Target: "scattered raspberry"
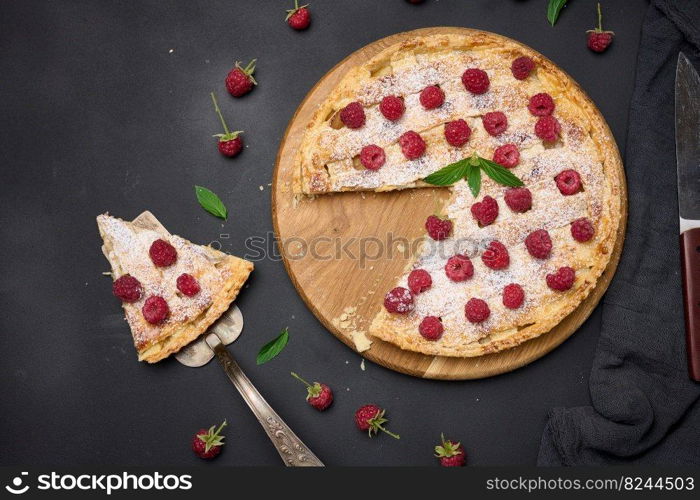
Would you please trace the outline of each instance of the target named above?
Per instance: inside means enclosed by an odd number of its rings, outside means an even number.
[[[581,190],[581,179],[579,174],[574,170],[568,169],[559,173],[555,178],[556,184],[562,195],[573,195]]]
[[[305,30],[310,24],[311,17],[308,8],[308,4],[300,7],[298,4],[298,0],[295,0],[295,8],[287,10],[287,15],[285,19],[290,27],[296,30]]]
[[[603,31],[602,26],[602,16],[600,4],[599,2],[597,7],[598,21],[598,25],[595,29],[587,31],[587,45],[590,50],[599,53],[604,52],[613,41],[614,32],[610,31]]]
[[[548,232],[543,229],[542,229],[531,232],[525,239],[525,244],[528,251],[533,257],[540,259],[548,258],[552,249],[552,242]]]
[[[444,127],[444,135],[447,142],[454,147],[460,147],[467,143],[471,135],[471,130],[466,121],[462,119],[457,120],[446,123]]]
[[[363,147],[360,153],[360,161],[365,168],[375,171],[382,167],[386,160],[384,149],[376,145],[373,144]]]
[[[384,300],[384,305],[387,310],[392,313],[405,314],[413,310],[414,306],[413,297],[412,293],[408,289],[401,287],[396,287],[387,293]]]
[[[484,94],[489,88],[490,81],[486,72],[480,69],[474,68],[470,68],[465,71],[462,76],[462,83],[468,91],[474,94]]]
[[[426,221],[425,226],[429,236],[436,241],[444,240],[450,235],[452,228],[452,222],[448,219],[441,219],[434,215],[430,215]]]
[[[524,301],[524,292],[522,288],[519,284],[512,283],[503,288],[502,301],[504,306],[510,309],[515,309],[520,308]]]
[[[254,85],[258,85],[253,76],[256,64],[256,59],[253,59],[246,67],[242,67],[240,61],[237,61],[234,68],[229,72],[225,80],[225,84],[228,91],[233,97],[240,97],[251,91]]]
[[[535,125],[535,134],[545,142],[554,142],[558,139],[561,129],[559,122],[555,117],[549,115],[547,116],[543,116],[539,118]]]
[[[218,149],[221,154],[228,157],[235,157],[243,150],[243,142],[240,134],[244,131],[237,131],[231,132],[228,127],[219,108],[215,95],[212,91],[210,94],[214,105],[215,111],[220,119],[220,120],[224,129],[224,134],[215,134],[214,137],[219,137]]]
[[[505,202],[512,211],[520,213],[528,211],[532,206],[532,195],[529,189],[524,187],[514,187],[506,190],[504,197]]]
[[[377,434],[379,430],[399,440],[400,436],[389,431],[384,428],[384,424],[388,421],[384,416],[385,412],[386,411],[376,405],[371,404],[360,407],[355,414],[355,422],[358,428],[362,431],[368,431],[369,436],[372,437],[372,433]]]
[[[423,269],[415,269],[409,274],[408,279],[408,286],[412,293],[417,294],[421,293],[427,290],[431,287],[432,283],[432,279],[430,273]]]
[[[581,242],[586,242],[590,240],[594,235],[595,231],[593,226],[589,219],[585,218],[580,218],[573,221],[571,227],[571,232],[572,236],[576,241]]]
[[[495,270],[503,269],[509,266],[509,253],[506,247],[500,242],[495,240],[490,242],[486,250],[482,254],[482,262],[488,267]]]
[[[419,98],[421,105],[427,110],[435,109],[439,107],[443,104],[445,99],[445,95],[443,91],[438,85],[432,85],[428,86],[421,91]]]
[[[471,278],[475,272],[470,258],[464,255],[458,254],[449,258],[446,263],[444,268],[447,276],[452,282],[461,282]]]
[[[197,294],[200,290],[200,286],[197,279],[193,276],[187,273],[183,273],[177,278],[176,283],[177,289],[185,295],[191,297]]]
[[[518,165],[520,157],[519,151],[516,145],[511,143],[507,143],[497,148],[494,152],[493,161],[507,168],[512,168]]]
[[[399,137],[399,143],[405,157],[410,160],[414,160],[420,158],[424,153],[426,149],[426,144],[421,136],[417,133],[413,131],[408,131]]]
[[[200,429],[193,438],[192,443],[192,450],[199,458],[206,459],[211,459],[219,455],[224,444],[223,439],[224,441],[225,436],[219,434],[227,424],[225,420],[215,431],[215,426],[213,426],[208,429]]]
[[[519,80],[523,80],[527,78],[531,73],[535,65],[532,59],[526,56],[522,56],[517,58],[512,62],[511,69],[514,77]]]
[[[555,108],[555,104],[551,96],[546,93],[539,93],[532,96],[529,101],[528,109],[533,116],[544,116],[551,115]]]
[[[359,102],[355,101],[350,103],[341,110],[340,115],[341,122],[351,129],[356,129],[362,127],[365,123],[365,113],[362,106]]]
[[[482,122],[485,129],[489,134],[493,136],[497,136],[504,132],[508,126],[508,122],[507,118],[505,114],[501,112],[490,112],[482,115]]]
[[[498,215],[499,211],[498,205],[496,200],[489,196],[485,196],[481,202],[474,203],[471,208],[471,213],[481,226],[487,226],[494,222]]]
[[[328,385],[317,382],[311,384],[292,371],[291,373],[292,376],[306,385],[307,389],[307,394],[306,399],[308,403],[318,411],[324,411],[333,403],[333,392]]]
[[[235,157],[242,151],[243,147],[243,142],[240,136],[228,140],[224,140],[220,139],[218,143],[218,149],[221,154],[228,157]]]
[[[440,465],[444,467],[460,467],[465,465],[466,461],[466,456],[463,447],[459,442],[455,442],[445,439],[443,434],[441,434],[441,445],[435,446],[435,455],[440,461]]]
[[[161,296],[150,296],[145,302],[142,308],[142,313],[147,322],[154,324],[158,324],[164,321],[169,315],[169,308],[167,302]]]
[[[575,280],[575,270],[570,267],[566,266],[558,269],[556,273],[546,275],[546,281],[548,286],[552,289],[558,291],[565,291],[571,288]]]
[[[380,111],[385,118],[391,121],[395,121],[399,119],[403,116],[405,109],[404,99],[391,95],[383,98],[379,106]]]
[[[419,332],[425,339],[434,341],[440,338],[444,330],[443,324],[439,318],[435,316],[426,316],[421,322],[419,326]]]
[[[152,244],[149,250],[149,255],[154,264],[158,267],[167,267],[175,263],[177,259],[177,251],[170,243],[162,239],[157,239]]]
[[[480,323],[486,320],[490,315],[490,310],[488,304],[484,300],[476,298],[472,298],[465,304],[465,315],[468,321],[472,323]]]
[[[122,301],[125,302],[132,303],[137,301],[141,298],[142,290],[142,285],[137,279],[128,274],[122,276],[113,282],[112,290],[114,295]]]

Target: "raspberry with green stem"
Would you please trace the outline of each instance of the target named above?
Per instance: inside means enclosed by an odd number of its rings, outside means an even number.
[[[214,106],[215,110],[220,120],[224,130],[224,134],[216,134],[212,136],[219,138],[218,148],[221,154],[229,157],[233,157],[240,153],[243,147],[243,142],[241,137],[239,135],[244,131],[237,131],[231,132],[228,127],[219,108],[217,100],[214,93],[210,93]]]
[[[384,425],[389,419],[384,418],[385,410],[375,405],[370,404],[363,406],[356,411],[355,418],[356,424],[360,430],[367,431],[370,438],[380,430],[396,439],[400,439],[400,436],[387,430]]]
[[[220,434],[223,429],[228,423],[225,419],[222,424],[217,428],[213,425],[208,430],[202,429],[198,432],[195,435],[192,442],[192,449],[200,458],[207,459],[213,458],[219,454],[223,445],[226,444],[222,441],[226,437]]]
[[[464,450],[459,442],[454,442],[450,440],[446,440],[443,433],[441,433],[441,444],[435,447],[435,456],[440,459],[441,465],[447,467],[464,466],[466,461]]]
[[[307,393],[306,400],[311,406],[320,411],[327,409],[333,403],[333,393],[328,385],[317,382],[311,384],[292,371],[291,374],[292,376],[307,386]]]
[[[611,31],[604,31],[602,27],[602,15],[600,2],[597,7],[598,24],[596,28],[586,32],[588,36],[587,41],[587,46],[595,52],[604,52],[612,42],[615,33]]]

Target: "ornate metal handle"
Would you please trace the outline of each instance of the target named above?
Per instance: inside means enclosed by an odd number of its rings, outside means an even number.
[[[222,366],[226,374],[255,415],[282,458],[286,466],[324,466],[320,459],[316,457],[285,423],[278,414],[274,411],[257,390],[215,334],[207,334],[206,343],[211,347]]]

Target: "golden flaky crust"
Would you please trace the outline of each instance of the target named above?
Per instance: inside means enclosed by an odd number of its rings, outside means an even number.
[[[421,36],[390,46],[362,66],[351,69],[313,116],[295,160],[295,192],[299,195],[312,195],[327,192],[361,190],[382,191],[424,186],[420,178],[475,151],[488,158],[497,146],[507,142],[516,143],[521,151],[521,164],[512,170],[533,193],[533,209],[525,214],[511,214],[502,199],[505,188],[485,178],[479,198],[473,200],[463,182],[452,187],[452,195],[444,209],[455,224],[453,238],[479,242],[478,252],[470,256],[475,267],[474,277],[463,285],[446,282],[443,272],[444,259],[435,255],[435,243],[427,239],[423,250],[396,283],[405,288],[407,275],[414,268],[428,269],[433,277],[433,288],[415,297],[416,309],[407,315],[391,314],[382,309],[373,322],[368,333],[405,349],[432,355],[463,357],[478,356],[510,348],[549,331],[587,298],[610,259],[618,231],[624,187],[621,162],[614,139],[598,109],[572,79],[543,56],[521,44],[500,35],[465,29],[463,34]],[[536,118],[527,113],[527,98],[538,92],[548,92],[556,102],[555,116],[562,125],[561,138],[556,147],[544,147],[533,131]],[[426,157],[419,162],[408,162],[396,154],[396,138],[408,128],[421,132],[428,145]],[[505,243],[512,257],[509,270],[492,272],[481,265],[480,252],[484,242],[495,239]],[[373,142],[385,148],[388,160],[381,178],[356,166],[360,147]],[[542,262],[527,255],[523,241],[529,231],[547,228],[555,245],[551,257]],[[400,94],[406,101],[405,123],[385,125],[375,108],[383,95]],[[467,119],[473,131],[470,142],[460,150],[446,146],[442,137],[443,123],[458,118]],[[495,224],[482,228],[476,227],[468,208],[488,194],[499,201],[500,215]],[[482,67],[491,77],[491,89],[480,98],[466,93],[459,78],[466,67]],[[552,178],[566,167],[580,171],[585,191],[565,198],[557,193]],[[338,111],[351,101],[360,101],[366,109],[367,125],[353,132],[338,125]],[[509,119],[508,137],[497,139],[485,134],[479,118],[487,111],[503,110]],[[440,84],[448,97],[438,113],[416,106],[418,91],[428,84]],[[545,286],[545,276],[563,265],[576,269],[576,284],[567,292],[554,292]],[[463,305],[471,296],[488,300],[492,315],[484,324],[472,325],[465,320]],[[502,307],[500,291],[510,280],[522,284],[526,293],[525,305],[515,312]],[[446,330],[439,341],[427,341],[418,332],[418,324],[424,315],[441,316]],[[570,223],[580,216],[592,220],[596,234],[590,242],[576,243],[570,235]],[[515,80],[510,73],[511,60],[523,55],[533,58],[537,70],[525,81]]]
[[[207,246],[196,245],[175,235],[170,235],[150,212],[145,212],[131,223],[105,214],[97,217],[98,226],[104,243],[103,252],[111,264],[113,280],[128,273],[140,280],[144,289],[141,299],[134,303],[123,303],[126,319],[130,326],[140,361],[157,362],[178,351],[207,330],[228,308],[234,300],[253,269],[252,263],[216,250]],[[157,238],[165,239],[175,247],[178,253],[178,261],[168,268],[155,268],[148,256],[149,245]],[[164,296],[172,312],[167,320],[159,325],[151,325],[144,320],[141,310],[144,300],[151,295]],[[177,291],[175,284],[176,278],[183,273],[189,273],[198,280],[201,290],[195,297],[187,297]]]

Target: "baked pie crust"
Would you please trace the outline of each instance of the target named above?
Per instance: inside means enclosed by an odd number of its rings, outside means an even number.
[[[111,264],[113,280],[128,274],[140,280],[143,290],[140,299],[133,303],[122,302],[126,318],[131,329],[139,361],[157,362],[176,352],[194,340],[225,312],[236,297],[253,269],[253,264],[243,259],[223,253],[208,246],[194,244],[178,236],[169,234],[150,212],[144,212],[131,223],[105,214],[97,217],[98,228],[103,239],[102,251]],[[156,325],[148,323],[141,312],[145,299],[152,295],[158,295],[166,300],[170,309],[170,315],[163,323]],[[154,240],[164,239],[174,246],[178,255],[177,261],[170,267],[155,267],[149,256],[149,248]],[[181,294],[176,287],[176,279],[183,273],[192,274],[198,281],[201,289],[197,295],[190,297]]]
[[[397,286],[407,287],[407,275],[414,268],[429,270],[433,281],[431,289],[414,296],[415,307],[409,314],[392,314],[382,308],[373,321],[368,333],[405,349],[431,355],[470,357],[504,350],[549,331],[578,306],[591,291],[610,260],[620,222],[624,192],[621,161],[612,134],[593,103],[570,77],[539,53],[508,38],[485,32],[465,30],[465,34],[419,36],[389,47],[365,63],[350,70],[315,113],[306,130],[294,164],[294,190],[297,197],[344,191],[380,191],[429,186],[421,179],[443,167],[475,153],[490,160],[496,147],[513,142],[520,151],[520,163],[512,170],[532,193],[533,207],[525,213],[512,213],[502,198],[507,188],[482,175],[482,189],[476,200],[463,180],[449,188],[452,194],[441,210],[453,221],[452,237],[438,243],[425,236],[421,250],[397,281]],[[559,141],[546,145],[533,131],[538,117],[528,112],[528,98],[539,93],[549,93],[557,104],[553,114],[562,127]],[[468,253],[474,266],[474,278],[460,283],[451,282],[444,273],[445,260],[456,253]],[[505,270],[489,270],[480,259],[484,246],[495,239],[507,246],[511,263]],[[548,259],[535,259],[527,251],[523,242],[530,231],[547,229],[554,247]],[[471,205],[489,195],[497,200],[500,214],[494,223],[480,228],[470,213]],[[425,155],[409,162],[396,141],[408,129],[420,133],[428,146]],[[483,95],[473,95],[464,88],[460,77],[466,68],[480,68],[488,73],[491,88]],[[444,123],[458,119],[466,119],[473,133],[461,149],[449,145],[443,136]],[[564,265],[576,269],[575,285],[566,292],[552,291],[544,278]],[[364,169],[357,158],[362,147],[373,143],[385,149],[386,162],[378,171]],[[565,169],[574,169],[581,175],[583,191],[563,197],[553,178]],[[487,301],[492,315],[482,323],[472,324],[464,318],[464,304],[473,296]],[[380,114],[378,104],[387,94],[403,97],[406,111],[401,119],[392,123]],[[340,110],[353,101],[361,102],[366,116],[365,126],[355,129],[345,127],[339,117]],[[480,117],[490,111],[502,111],[508,118],[508,130],[494,138],[485,131]],[[514,281],[525,289],[525,303],[516,310],[506,309],[501,300],[502,287]],[[445,330],[438,341],[427,340],[418,333],[418,324],[426,315],[440,316]],[[446,97],[443,106],[426,111],[419,102],[419,92],[428,85],[439,85]],[[582,244],[573,239],[570,230],[571,221],[586,216],[596,229],[593,239]],[[536,67],[526,80],[516,80],[511,71],[511,62],[519,56],[530,56]]]

